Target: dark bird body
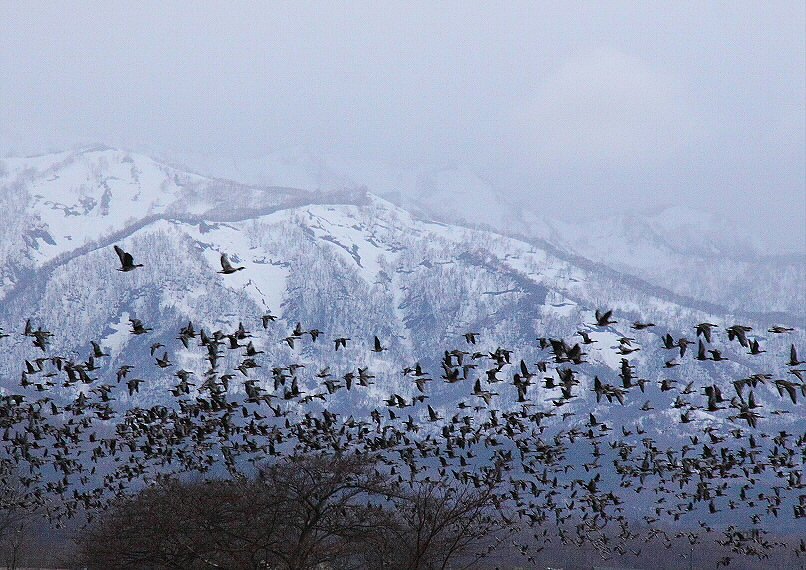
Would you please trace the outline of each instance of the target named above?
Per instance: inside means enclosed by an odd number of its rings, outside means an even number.
[[[618,321],[611,320],[612,310],[609,310],[603,313],[597,309],[595,312],[595,317],[597,326],[605,327],[611,324],[616,324]]]
[[[226,254],[227,253],[222,253],[220,259],[222,269],[218,271],[218,273],[225,274],[231,274],[237,271],[243,270],[245,267],[233,267],[230,262]]]
[[[126,272],[131,271],[138,267],[143,267],[143,264],[134,264],[132,255],[129,253],[122,250],[119,246],[115,245],[114,249],[118,256],[121,264],[121,266],[117,271]]]

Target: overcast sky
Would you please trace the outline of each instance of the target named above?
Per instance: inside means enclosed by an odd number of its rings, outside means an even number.
[[[426,164],[470,168],[512,198],[554,216],[573,217],[631,209],[645,210],[676,203],[725,213],[784,249],[806,249],[806,10],[803,1],[715,2],[444,2],[55,2],[0,0],[0,153],[31,154],[97,143],[136,150],[250,158],[295,145],[317,153],[405,166]]]

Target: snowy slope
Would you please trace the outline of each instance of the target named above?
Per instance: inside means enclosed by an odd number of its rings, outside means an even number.
[[[284,205],[322,200],[322,195],[288,188],[272,187],[249,187],[229,181],[206,178],[158,163],[146,157],[112,149],[101,148],[39,157],[5,159],[0,166],[0,296],[28,278],[35,269],[81,252],[86,252],[105,243],[117,240],[152,221],[180,217],[216,220],[239,219],[275,209]]]
[[[489,228],[505,234],[544,240],[562,250],[670,290],[678,295],[721,306],[737,312],[776,312],[806,323],[806,254],[770,255],[745,228],[690,205],[675,205],[649,212],[637,212],[604,218],[568,221],[547,218],[539,213],[539,197],[531,204],[514,204],[504,192],[468,170],[444,165],[396,165],[331,156],[314,156],[302,147],[279,149],[271,154],[249,160],[212,157],[180,157],[200,170],[253,184],[268,184],[324,191],[352,188],[365,188],[377,195],[386,197],[422,218]]]
[[[486,333],[492,344],[533,345],[535,336],[568,336],[589,325],[594,308],[613,308],[623,323],[612,333],[630,337],[629,321],[641,319],[658,323],[657,329],[642,334],[648,343],[656,344],[664,331],[691,335],[691,324],[707,320],[727,325],[745,317],[708,313],[630,281],[552,249],[496,233],[422,220],[372,194],[323,195],[277,187],[249,187],[181,172],[144,157],[110,149],[93,150],[28,159],[7,159],[3,169],[5,233],[1,242],[6,301],[3,307],[4,328],[15,330],[33,316],[66,334],[55,336],[53,346],[68,350],[108,336],[134,343],[119,332],[130,317],[164,321],[163,334],[171,336],[183,320],[194,319],[212,329],[238,326],[238,321],[259,322],[259,312],[272,311],[289,327],[300,321],[325,332],[370,339],[376,334],[391,342],[389,365],[421,358],[439,359],[440,347],[473,329]],[[606,258],[606,244],[627,248],[628,223],[618,227],[599,225],[596,251]],[[590,359],[614,370],[621,362],[611,354],[612,337],[592,346]],[[110,246],[118,244],[146,266],[128,274],[114,271],[119,264]],[[656,234],[671,233],[683,216],[666,213],[653,221]],[[246,269],[227,276],[217,274],[221,252]],[[440,182],[448,194],[452,184],[472,186],[474,179],[449,176]],[[661,242],[634,257],[651,260]],[[313,359],[331,355],[308,346]],[[759,321],[754,328],[762,331],[775,317]],[[637,357],[657,356],[655,349],[645,348]],[[558,225],[555,237],[574,233]],[[17,338],[21,356],[30,348]],[[272,350],[283,350],[282,334]],[[528,358],[541,359],[536,350]]]
[[[259,376],[268,382],[271,363],[304,362],[308,389],[316,387],[315,371],[330,365],[340,375],[359,366],[371,367],[377,382],[349,405],[373,407],[394,391],[410,397],[416,389],[399,371],[418,360],[438,375],[444,349],[471,349],[461,337],[468,330],[481,333],[477,351],[493,351],[499,346],[515,348],[515,360],[550,361],[550,355],[536,344],[536,337],[566,338],[572,344],[580,341],[579,329],[590,335],[581,390],[589,391],[594,374],[617,383],[622,357],[636,364],[638,373],[655,383],[670,373],[661,366],[670,357],[659,339],[665,333],[694,338],[693,324],[709,320],[723,328],[739,322],[748,323],[767,352],[751,357],[735,343],[722,347],[730,361],[719,367],[684,359],[673,373],[716,382],[767,370],[786,372],[781,360],[791,342],[803,343],[803,329],[783,336],[763,332],[773,322],[702,311],[587,264],[536,244],[482,230],[421,220],[389,202],[369,194],[351,202],[314,203],[322,196],[287,189],[243,187],[178,172],[145,158],[110,150],[99,150],[22,165],[9,162],[5,197],[24,191],[29,201],[18,206],[41,237],[22,243],[30,264],[25,274],[11,271],[0,324],[7,331],[21,331],[26,319],[54,333],[48,350],[84,358],[93,339],[113,355],[98,374],[110,377],[121,364],[131,364],[151,382],[140,398],[160,400],[172,378],[156,368],[148,347],[158,341],[175,364],[202,376],[207,365],[200,349],[178,345],[176,332],[190,320],[209,331],[234,331],[241,322],[255,334],[255,344],[263,351]],[[16,334],[2,340],[9,356],[0,372],[12,381],[20,375],[15,364],[41,355],[28,338]],[[323,332],[319,342],[297,341],[292,349],[285,340],[297,322]],[[144,268],[121,274],[112,244],[123,246]],[[618,323],[603,329],[593,326],[595,309],[611,308]],[[217,273],[222,252],[243,269],[229,276]],[[146,338],[129,333],[129,318],[138,318],[153,329]],[[617,353],[620,337],[633,337],[639,350],[626,356]],[[447,409],[455,396],[446,388],[438,388],[432,402]],[[332,342],[337,335],[351,338],[349,348],[335,353]],[[635,320],[655,322],[654,328],[636,332],[629,326]],[[388,350],[376,355],[367,350],[377,335]],[[263,330],[260,316],[269,312],[279,319]],[[550,409],[553,394],[550,390],[535,397]],[[514,406],[516,395],[510,386],[500,397]],[[774,387],[769,385],[763,396],[780,405]],[[567,409],[585,409],[590,399],[581,399]],[[235,367],[238,355],[228,353],[226,366]],[[649,421],[635,406],[630,413]]]
[[[775,312],[788,315],[802,324],[806,321],[806,254],[767,255],[755,240],[731,223],[706,213],[686,207],[674,206],[651,215],[624,215],[582,222],[571,223],[526,216],[524,220],[524,233],[541,237],[561,249],[670,290],[678,294],[720,305],[737,312]]]

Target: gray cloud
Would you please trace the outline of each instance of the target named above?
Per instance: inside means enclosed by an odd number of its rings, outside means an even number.
[[[553,215],[566,217],[644,208],[679,202],[727,214],[779,247],[806,249],[806,177],[804,5],[800,2],[740,2],[716,5],[696,2],[492,3],[148,2],[131,3],[2,2],[0,28],[0,152],[32,153],[97,142],[160,153],[178,152],[231,157],[253,157],[296,145],[318,154],[402,165],[429,164],[470,168],[514,199]]]

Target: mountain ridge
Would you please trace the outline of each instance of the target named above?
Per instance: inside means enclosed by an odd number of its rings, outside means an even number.
[[[281,209],[322,201],[354,203],[360,200],[367,200],[370,193],[366,188],[340,190],[331,192],[309,191],[284,187],[252,187],[223,180],[198,178],[204,182],[200,189],[196,187],[196,196],[181,195],[181,190],[173,192],[174,201],[163,205],[164,213],[141,218],[133,227],[141,227],[156,219],[169,218],[193,220],[193,216],[206,217],[214,221],[234,221],[252,218]],[[644,287],[654,295],[666,296],[675,302],[692,305],[706,311],[725,314],[746,315],[769,322],[783,319],[790,323],[799,323],[804,315],[783,310],[769,310],[743,311],[735,306],[728,306],[713,299],[681,294],[678,290],[663,286],[647,276],[624,270],[607,263],[579,253],[576,249],[557,246],[553,240],[522,233],[516,225],[503,235],[526,241],[542,248],[549,248],[553,254],[572,263],[584,265],[590,270],[606,272],[611,279],[625,278],[635,287]],[[265,201],[268,194],[274,196],[275,202],[261,207],[250,207],[242,202],[235,206],[224,200],[209,202],[209,192],[228,188],[244,194],[260,194]],[[80,157],[66,157],[64,162],[70,163],[95,152],[122,156],[123,161],[132,160],[130,152],[93,148],[82,152]],[[503,233],[488,224],[470,224],[466,227],[486,228],[490,232]],[[179,209],[182,200],[191,205],[193,213],[184,212]],[[19,182],[6,185],[6,192],[18,192]],[[45,241],[53,236],[44,236],[39,229],[33,228],[32,232]],[[178,175],[171,167],[161,166],[176,179]],[[136,162],[151,161],[143,157],[138,157]],[[109,243],[116,238],[105,238],[102,243]],[[113,235],[126,236],[117,229]],[[36,157],[42,161],[47,157]],[[285,199],[277,197],[284,194]],[[39,250],[37,245],[31,249]],[[445,224],[452,221],[445,219]]]

